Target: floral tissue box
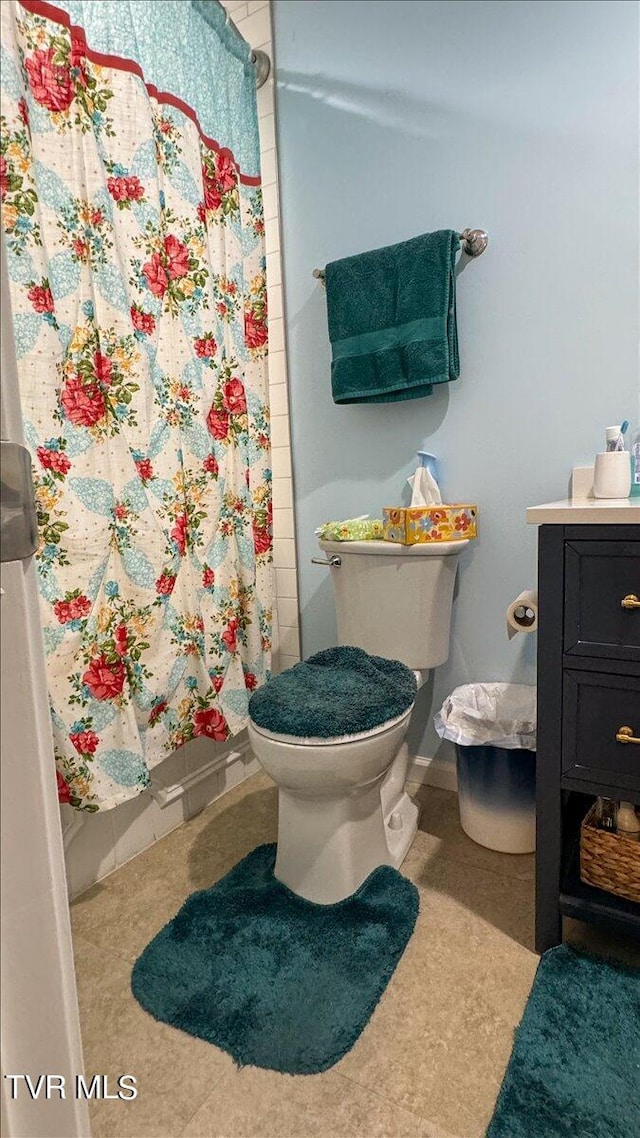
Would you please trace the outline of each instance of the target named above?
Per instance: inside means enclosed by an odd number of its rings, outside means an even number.
[[[468,504],[444,504],[430,507],[383,508],[383,540],[409,545],[430,542],[447,542],[477,537],[477,506]]]

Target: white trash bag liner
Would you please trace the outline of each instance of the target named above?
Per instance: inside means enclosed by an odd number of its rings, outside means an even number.
[[[434,718],[434,725],[438,735],[463,746],[479,746],[488,745],[508,749],[521,748],[536,751],[536,686],[496,682],[469,684],[458,687],[445,700],[441,709]]]

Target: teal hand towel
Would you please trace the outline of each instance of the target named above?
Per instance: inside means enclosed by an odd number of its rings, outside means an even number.
[[[332,395],[336,404],[393,402],[431,395],[432,385],[458,378],[459,368],[455,294],[455,258],[460,242],[458,234],[450,230],[441,230],[394,245],[329,263],[325,271],[329,333],[332,349]]]

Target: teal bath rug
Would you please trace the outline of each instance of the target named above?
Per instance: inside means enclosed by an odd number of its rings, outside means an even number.
[[[516,1033],[514,1048],[486,1138],[637,1138],[640,1133],[640,972],[562,947],[549,950],[541,959],[522,1022]]]
[[[372,1014],[391,977],[413,931],[419,908],[417,888],[392,867],[379,866],[351,897],[331,905],[319,905],[298,897],[273,877],[276,847],[272,844],[257,847],[213,887],[191,895],[176,916],[154,938],[133,965],[132,992],[144,1009],[157,1019],[227,1050],[240,1065],[252,1065],[293,1074],[316,1074],[332,1066],[353,1046]]]

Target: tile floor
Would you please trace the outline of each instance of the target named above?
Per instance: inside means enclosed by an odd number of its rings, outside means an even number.
[[[430,787],[417,790],[423,808],[420,829],[402,870],[420,889],[421,909],[416,930],[383,998],[355,1047],[333,1069],[320,1075],[294,1077],[252,1068],[238,1070],[229,1055],[152,1019],[135,1002],[128,987],[132,962],[158,929],[171,918],[191,891],[209,886],[256,845],[276,838],[276,790],[263,773],[251,778],[79,898],[71,907],[86,1073],[137,1076],[138,1099],[92,1104],[92,1135],[116,1138],[310,1138],[481,1138],[490,1117],[537,964],[533,948],[533,856],[506,856],[483,849],[466,838],[458,824],[456,795]]]

